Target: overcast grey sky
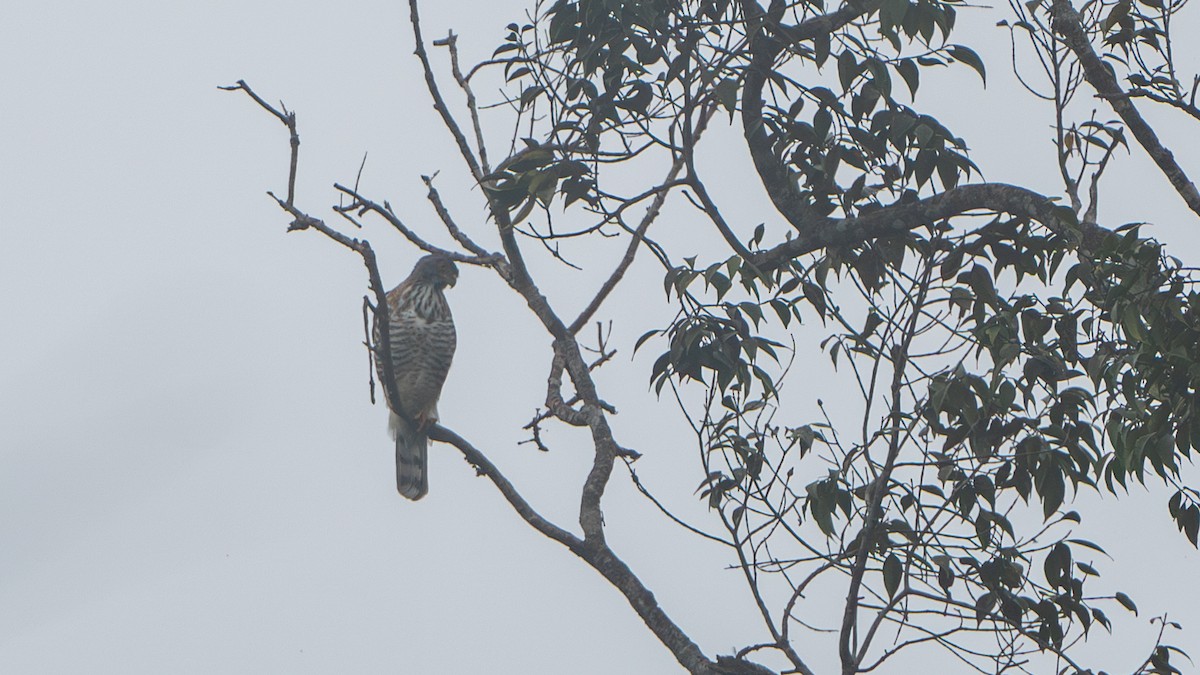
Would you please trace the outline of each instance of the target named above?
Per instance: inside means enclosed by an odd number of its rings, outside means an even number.
[[[412,51],[405,4],[393,1],[319,2],[256,0],[196,3],[117,0],[107,3],[9,3],[0,30],[0,496],[0,673],[380,673],[677,672],[679,668],[612,588],[568,553],[524,526],[493,489],[445,446],[433,447],[430,496],[415,505],[396,496],[385,410],[368,405],[359,302],[365,287],[361,262],[312,233],[285,234],[286,220],[263,191],[284,188],[287,146],[283,128],[242,96],[215,89],[244,77],[265,97],[299,111],[302,146],[299,200],[304,209],[331,218],[332,182],[351,181],[366,150],[365,191],[390,201],[410,223],[431,222],[419,176],[444,170],[450,187],[463,184],[455,155],[427,102]],[[491,455],[550,518],[573,524],[577,487],[591,460],[569,432],[554,430],[550,455],[516,444],[544,393],[547,339],[518,300],[480,270],[466,270],[450,297],[459,329],[459,350],[440,406],[444,421]],[[612,544],[651,587],[665,609],[710,655],[729,652],[758,634],[754,610],[718,551],[653,518],[618,471],[605,506]],[[1135,490],[1128,500],[1106,499],[1084,523],[1117,553],[1101,570],[1138,600],[1142,616],[1120,618],[1122,641],[1098,648],[1131,666],[1143,656],[1152,616],[1168,610],[1189,629],[1175,644],[1200,646],[1196,554],[1172,528],[1162,496]],[[618,333],[621,362],[599,378],[622,411],[614,423],[623,440],[646,454],[638,466],[686,513],[700,517],[690,440],[670,401],[659,404],[645,391],[646,355],[630,366],[631,339],[662,320],[661,273],[642,263],[636,283],[613,299]],[[990,179],[1032,183],[1056,192],[1048,144],[994,137],[972,111],[1004,109],[1006,37],[991,28],[990,88],[984,92],[971,74],[945,76],[951,95],[936,105],[971,142]],[[1105,205],[1106,224],[1150,218],[1178,256],[1199,261],[1195,222],[1137,154],[1112,179],[1126,188]],[[466,62],[486,57],[525,5],[511,1],[427,3],[426,36],[459,32]],[[418,255],[378,226],[371,232],[389,285],[402,278]],[[554,301],[594,282],[603,266],[573,276],[541,261]],[[492,246],[478,201],[462,190],[451,208]],[[1193,136],[1176,137],[1181,161],[1200,175]],[[1045,127],[1048,110],[1033,106],[1011,110]],[[823,359],[800,370],[813,381],[828,368]],[[745,185],[719,187],[730,198]]]

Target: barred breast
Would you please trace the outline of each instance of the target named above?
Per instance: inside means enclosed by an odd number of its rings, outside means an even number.
[[[436,417],[436,403],[449,370],[456,347],[456,333],[449,307],[441,291],[428,284],[402,285],[388,294],[390,356],[398,394],[400,398],[399,406],[389,401],[390,407],[400,410],[409,417]],[[376,322],[373,330],[375,343],[379,346],[379,327]],[[377,364],[377,372],[381,381],[384,376],[381,365]]]
[[[445,316],[431,319],[409,308],[390,321],[390,340],[392,363],[402,410],[410,416],[436,416],[436,403],[449,370],[456,347],[456,330],[447,310]]]

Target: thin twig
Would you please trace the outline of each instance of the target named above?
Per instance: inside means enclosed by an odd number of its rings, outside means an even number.
[[[432,183],[436,176],[422,176],[422,180],[428,188],[427,198],[452,237],[471,252],[481,257],[489,257],[500,259],[500,254],[490,253],[470,239],[457,225],[446,207],[442,201],[439,193]]]
[[[401,221],[386,203],[382,205],[367,198],[351,188],[335,183],[333,188],[355,199],[350,205],[335,207],[335,211],[343,214],[362,210],[376,213],[384,218],[399,232],[419,248],[429,253],[436,253],[465,264],[480,265],[492,265],[498,262],[497,255],[485,253],[477,256],[468,256],[452,251],[438,247],[426,241]]]
[[[481,169],[484,174],[491,173],[490,169],[475,96],[468,80],[463,74],[460,68],[457,46],[457,36],[451,30],[445,39],[435,40],[432,44],[436,46],[445,46],[449,49],[452,75],[465,94],[468,109],[476,139]]]
[[[368,296],[364,295],[362,309],[363,317],[364,345],[367,349],[368,357],[368,379],[370,400],[373,406],[376,402],[375,395],[375,357],[373,349],[370,326],[370,319],[374,314],[374,307],[371,303]]]
[[[660,190],[647,208],[631,240],[621,261],[586,307],[569,327],[569,331],[573,334],[578,332],[592,317],[618,284],[632,263],[648,229],[657,217],[668,195],[666,190]],[[676,158],[662,183],[663,186],[673,185],[686,164],[685,156],[681,155]],[[695,133],[698,140],[716,108],[713,106],[702,116]]]
[[[294,204],[295,188],[298,166],[298,154],[300,142],[295,113],[287,110],[281,101],[280,109],[276,109],[254,92],[244,80],[238,80],[235,85],[217,87],[222,90],[229,91],[242,90],[254,100],[258,105],[272,114],[283,123],[289,132],[291,150],[289,174],[287,185],[287,197],[286,202],[289,206]]]

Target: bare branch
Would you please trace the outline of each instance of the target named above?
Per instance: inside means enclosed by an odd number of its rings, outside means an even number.
[[[452,134],[463,159],[467,164],[474,179],[478,182],[482,181],[487,172],[482,169],[479,162],[441,94],[423,41],[417,0],[409,0],[410,20],[415,40],[415,54],[421,62],[427,86],[433,101],[435,109],[441,117],[444,125]]]
[[[374,315],[375,307],[370,301],[368,296],[364,295],[362,308],[363,320],[364,340],[363,344],[367,348],[368,360],[368,379],[370,400],[373,406],[376,402],[375,395],[375,355],[373,349],[370,324],[371,324],[370,318]]]
[[[698,674],[712,673],[712,662],[705,658],[698,648],[658,607],[652,595],[622,561],[611,552],[605,543],[601,502],[616,457],[627,453],[614,440],[589,370],[573,334],[554,311],[529,274],[508,213],[489,198],[488,205],[502,242],[508,265],[495,266],[510,287],[522,296],[546,329],[554,338],[554,353],[560,358],[587,415],[595,449],[593,463],[581,491],[579,520],[584,536],[582,547],[571,549],[589,551],[586,560],[620,590],[650,628],[690,672]],[[486,175],[440,93],[421,35],[417,0],[409,0],[411,22],[416,43],[415,52],[422,65],[426,82],[436,109],[455,140],[463,159],[475,180],[482,183]]]
[[[745,260],[749,262],[753,261],[753,256],[732,230],[721,214],[719,209],[708,193],[703,183],[694,173],[689,178],[689,183],[696,195],[700,200],[701,209],[710,219],[730,248]]]
[[[500,262],[503,258],[496,254],[485,253],[475,256],[467,256],[432,245],[418,235],[400,220],[387,204],[381,205],[363,196],[354,189],[335,183],[333,188],[355,199],[351,204],[334,208],[338,213],[348,213],[359,210],[372,212],[381,216],[410,241],[419,248],[429,253],[436,253],[465,264],[492,266]]]
[[[652,594],[620,559],[602,542],[594,539],[584,540],[546,520],[524,499],[511,483],[485,455],[470,443],[448,428],[435,424],[429,430],[430,439],[451,444],[458,449],[476,470],[491,481],[522,519],[542,534],[562,544],[599,572],[624,595],[635,611],[658,638],[673,652],[680,663],[693,675],[719,675],[714,665],[663,611]]]
[[[461,71],[457,46],[457,36],[451,30],[445,39],[433,41],[434,46],[446,46],[449,51],[453,77],[465,94],[468,109],[476,139],[481,170],[485,175],[491,172],[487,157],[486,146],[481,127],[476,98],[468,80]]]
[[[1142,88],[1136,88],[1129,91],[1127,95],[1132,98],[1141,97],[1174,107],[1184,112],[1197,120],[1200,120],[1200,108],[1193,103],[1179,98],[1169,98],[1150,90]]]
[[[640,493],[644,496],[662,513],[668,518],[685,529],[705,539],[728,546],[735,546],[732,542],[707,532],[682,520],[663,505],[645,486],[641,481],[634,468],[631,461],[626,461],[626,466],[630,474],[631,480]]]
[[[564,367],[564,357],[556,351],[552,359],[551,371],[547,379],[547,390],[546,403],[548,412],[558,419],[570,425],[580,427],[589,425],[591,416],[586,412],[574,409],[564,401],[561,390]]]
[[[470,443],[453,431],[439,424],[429,427],[428,434],[430,439],[450,444],[459,450],[467,461],[482,475],[488,478],[496,487],[520,517],[540,533],[562,544],[578,554],[583,548],[583,541],[573,534],[547,520],[534,509],[490,460]]]
[[[226,90],[242,90],[254,99],[258,104],[281,120],[288,129],[291,141],[291,157],[289,177],[289,195],[287,200],[282,200],[272,193],[268,193],[284,211],[293,217],[293,221],[289,224],[288,231],[314,229],[339,244],[357,253],[362,259],[368,271],[369,287],[374,297],[375,318],[381,325],[380,344],[374,345],[376,362],[381,366],[384,374],[383,386],[388,400],[395,401],[400,400],[395,385],[395,379],[390,358],[379,358],[380,354],[391,354],[386,296],[373,249],[367,241],[352,238],[330,227],[322,220],[311,216],[297,208],[294,203],[294,183],[298,158],[298,148],[299,144],[295,114],[291,112],[282,112],[265,103],[244,81],[240,80],[236,86],[222,88]],[[370,395],[374,402],[373,387]]]
[[[239,80],[235,85],[217,87],[222,90],[229,91],[242,90],[255,101],[258,105],[272,114],[283,123],[289,132],[291,150],[286,205],[294,205],[295,187],[298,165],[298,154],[300,142],[297,130],[295,113],[287,110],[281,103],[280,109],[276,109],[259,96],[244,80]]]
[[[474,242],[458,227],[441,199],[439,192],[433,185],[434,176],[421,176],[428,189],[427,197],[434,209],[452,237],[467,249],[481,257],[499,257],[499,254],[490,253]]]

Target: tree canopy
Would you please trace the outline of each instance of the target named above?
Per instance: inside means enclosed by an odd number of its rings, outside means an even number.
[[[1137,199],[1104,181],[1106,169],[1144,152],[1188,209],[1200,216],[1200,195],[1168,147],[1140,112],[1151,105],[1198,122],[1197,75],[1179,70],[1173,41],[1185,0],[1035,1],[989,9],[1012,40],[1012,63],[986,63],[955,29],[965,3],[946,0],[855,0],[841,4],[745,0],[563,0],[536,3],[487,60],[464,71],[454,35],[427,43],[415,0],[410,0],[416,48],[432,100],[479,192],[446,200],[428,177],[429,198],[455,248],[438,247],[387,202],[338,185],[349,202],[335,209],[346,221],[382,217],[418,247],[486,268],[523,299],[552,339],[545,406],[527,426],[536,445],[551,423],[584,428],[591,436],[592,469],[579,491],[579,528],[549,522],[473,441],[437,426],[432,437],[456,446],[531,526],[569,549],[610,581],[684,668],[693,673],[812,673],[813,650],[833,650],[844,674],[885,668],[898,653],[947,652],[979,672],[1093,672],[1103,666],[1074,658],[1081,638],[1102,639],[1112,611],[1138,610],[1089,563],[1104,545],[1074,536],[1073,496],[1083,491],[1119,493],[1136,484],[1156,485],[1182,535],[1195,546],[1200,528],[1200,495],[1182,472],[1200,445],[1200,320],[1192,270],[1136,224],[1106,223],[1101,199]],[[656,507],[689,533],[722,543],[762,616],[762,639],[725,656],[709,656],[686,634],[605,539],[601,500],[618,464]],[[1015,68],[1024,95],[1045,102],[1045,128],[1061,183],[1057,192],[986,181],[965,140],[921,105],[959,93],[929,88],[928,72],[945,67],[968,69],[983,82],[998,68]],[[638,440],[617,438],[609,422],[618,409],[592,377],[618,347],[654,354],[646,377],[665,405],[677,405],[692,427],[697,462],[679,469],[693,475],[712,517],[700,525],[675,517],[636,476]],[[582,329],[620,310],[606,304],[641,251],[661,266],[662,290],[675,310],[633,344],[615,345]],[[576,292],[573,317],[547,299],[525,259],[545,253],[566,265],[600,265],[587,248],[617,236],[628,243],[597,290]],[[298,229],[315,229],[363,255],[370,271],[369,312],[384,292],[371,248],[302,209],[295,193],[296,117],[237,84],[291,129],[293,151],[288,193],[276,199]],[[761,225],[738,223],[715,187],[730,178],[705,167],[736,152],[762,189],[743,194],[772,213]],[[1136,672],[1174,672],[1181,653],[1162,631]],[[829,359],[841,381],[796,385],[794,372],[815,359]],[[490,225],[466,226],[452,216],[460,200],[483,198]],[[716,233],[725,250],[695,246],[658,230],[685,227]],[[981,110],[999,133],[1032,134],[1030,122]],[[825,387],[854,391],[858,403],[809,406]],[[476,99],[480,81],[502,84],[499,106]],[[510,125],[511,135],[490,135],[496,118]]]

